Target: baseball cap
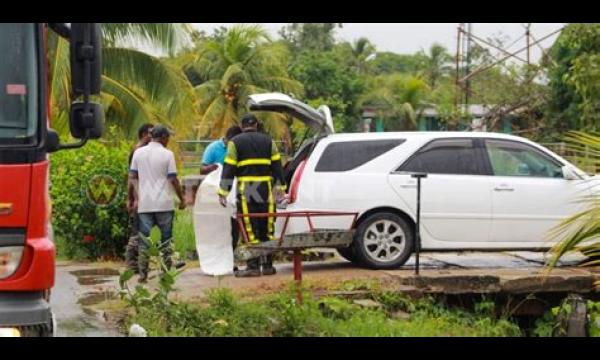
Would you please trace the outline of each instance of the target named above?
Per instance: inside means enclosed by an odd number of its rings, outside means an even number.
[[[252,114],[247,114],[242,117],[241,122],[242,127],[251,126],[252,126],[258,123],[258,119]]]
[[[152,138],[160,138],[172,135],[175,133],[166,127],[167,126],[161,125],[157,125],[152,128],[152,133],[151,131]]]

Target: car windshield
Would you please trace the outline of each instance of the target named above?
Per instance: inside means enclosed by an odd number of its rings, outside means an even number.
[[[37,106],[36,97],[38,85],[37,78],[35,28],[33,23],[2,23],[0,29],[0,145],[32,145],[36,143],[37,119]]]

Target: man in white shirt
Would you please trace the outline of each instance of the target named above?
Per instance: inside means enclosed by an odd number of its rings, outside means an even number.
[[[159,227],[161,234],[160,249],[164,264],[168,268],[172,267],[171,249],[174,214],[173,191],[180,200],[179,209],[185,209],[185,204],[181,187],[177,175],[176,164],[173,152],[166,148],[171,134],[167,128],[161,125],[157,125],[152,130],[152,141],[146,146],[135,150],[131,163],[130,172],[130,186],[134,195],[129,208],[136,209],[139,217],[139,225],[140,237],[138,263],[140,276],[139,281],[144,283],[147,279],[149,268],[147,250],[149,246],[149,240],[151,229],[155,226]]]

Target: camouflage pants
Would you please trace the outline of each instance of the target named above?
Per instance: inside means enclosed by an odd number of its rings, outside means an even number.
[[[135,214],[131,214],[129,218],[129,223],[130,227],[129,232],[129,240],[125,250],[125,258],[128,268],[137,272],[138,270],[138,262],[139,240],[139,219],[137,213]]]

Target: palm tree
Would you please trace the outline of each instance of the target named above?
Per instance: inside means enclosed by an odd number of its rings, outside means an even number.
[[[185,124],[194,113],[194,103],[193,89],[180,70],[167,64],[163,60],[131,47],[138,45],[144,45],[154,49],[172,54],[187,40],[188,26],[184,24],[154,23],[108,23],[102,25],[103,37],[103,69],[101,95],[99,99],[105,108],[107,125],[116,127],[123,136],[131,136],[140,124],[146,122],[160,122],[172,126],[182,135],[189,131]],[[73,99],[70,89],[68,42],[50,32],[49,41],[51,92],[51,103],[53,115],[53,127],[63,134],[67,133],[69,107]]]
[[[369,90],[360,97],[357,104],[360,108],[367,106],[375,108],[379,118],[384,119],[389,128],[407,130],[415,129],[417,125],[418,113],[420,109],[423,96],[427,86],[423,80],[417,77],[401,74],[394,74],[374,77],[369,85]]]
[[[272,42],[264,29],[259,26],[238,25],[230,28],[226,33],[223,41],[208,39],[197,50],[191,65],[204,82],[195,88],[198,110],[201,115],[198,126],[198,137],[214,137],[222,136],[228,127],[238,123],[238,119],[247,111],[246,106],[248,96],[254,93],[271,92],[275,91],[291,94],[298,97],[303,94],[303,85],[290,78],[287,71],[289,53],[284,44]],[[286,124],[284,115],[273,113],[257,114],[264,122],[266,130],[275,136],[284,137],[288,132]]]
[[[451,64],[452,58],[448,53],[446,48],[438,43],[433,43],[429,49],[428,53],[422,50],[418,53],[420,60],[420,66],[422,73],[428,81],[430,87],[434,89],[439,79],[448,73],[451,69]]]
[[[568,252],[578,251],[590,258],[587,265],[596,265],[600,264],[600,196],[596,195],[586,196],[579,199],[572,199],[575,201],[582,201],[588,205],[586,209],[577,214],[566,219],[550,234],[554,238],[559,238],[562,240],[551,250],[553,256],[549,264],[551,267],[555,266],[559,259]],[[567,135],[566,140],[568,145],[568,150],[574,154],[572,158],[580,167],[595,174],[600,166],[600,136],[579,132],[572,132]]]
[[[367,63],[371,57],[375,55],[375,46],[366,38],[362,37],[354,41],[352,45],[352,53],[354,57],[355,65],[357,69],[357,73],[365,73],[367,70]]]

